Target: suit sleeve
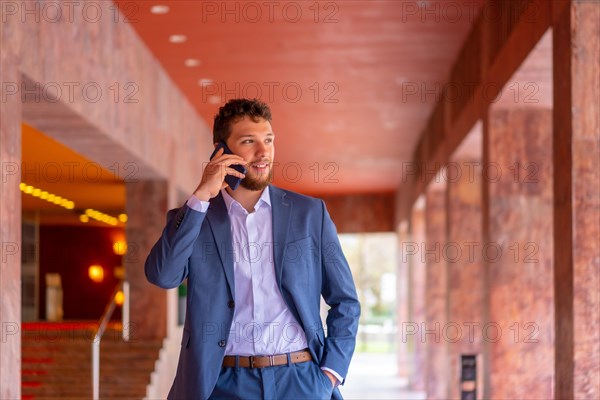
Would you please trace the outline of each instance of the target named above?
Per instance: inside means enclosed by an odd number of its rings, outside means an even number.
[[[194,244],[200,232],[206,213],[193,210],[187,204],[182,207],[168,212],[167,217],[167,222],[161,236],[151,250],[145,262],[145,274],[149,282],[166,289],[176,288],[185,280],[188,274],[188,261],[192,253]]]
[[[360,313],[360,306],[351,272],[340,245],[335,226],[328,213],[325,204],[321,201],[323,212],[323,220],[321,238],[321,258],[323,275],[321,292],[325,301],[330,307],[326,320],[327,326],[327,336],[325,340],[325,347],[321,367],[331,368],[344,378],[347,374],[350,362],[354,351]]]

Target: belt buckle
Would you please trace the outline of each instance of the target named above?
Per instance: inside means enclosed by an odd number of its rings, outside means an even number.
[[[254,369],[254,356],[249,356],[249,367],[250,369]]]
[[[275,365],[274,362],[274,355],[269,355],[269,366],[272,367]]]

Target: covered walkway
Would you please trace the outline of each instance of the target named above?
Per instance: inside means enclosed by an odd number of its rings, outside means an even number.
[[[234,97],[257,97],[270,104],[277,138],[274,185],[324,199],[339,233],[387,233],[395,236],[398,257],[391,275],[368,275],[379,251],[358,252],[352,264],[366,268],[354,278],[370,288],[361,297],[368,324],[394,329],[381,320],[395,320],[397,357],[357,353],[344,392],[348,398],[431,399],[600,399],[600,26],[599,0],[484,0],[198,1],[158,0],[0,1],[0,400],[22,398],[23,366],[23,323],[51,319],[44,306],[48,287],[45,273],[62,275],[65,320],[100,318],[117,282],[128,280],[129,327],[136,340],[161,343],[146,390],[149,399],[164,398],[171,384],[181,343],[186,287],[166,292],[147,283],[143,262],[163,228],[167,211],[184,203],[198,184],[201,172],[213,149],[211,125],[219,106]],[[390,308],[381,307],[391,287],[396,295]]]
[[[348,380],[341,390],[341,392],[345,399],[352,400],[362,400],[375,399],[388,400],[392,399],[403,400],[417,400],[426,399],[425,392],[410,390],[408,379],[399,376],[397,364],[396,355],[388,353],[356,353],[353,360],[348,376]]]

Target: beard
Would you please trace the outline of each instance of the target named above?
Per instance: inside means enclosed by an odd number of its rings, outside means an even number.
[[[270,166],[268,175],[266,178],[262,178],[262,176],[257,177],[253,177],[248,175],[241,181],[240,185],[245,188],[252,191],[258,191],[262,190],[268,186],[272,182],[273,178],[273,172]]]

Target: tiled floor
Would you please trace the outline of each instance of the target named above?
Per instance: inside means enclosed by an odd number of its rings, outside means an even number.
[[[425,399],[425,394],[421,392],[415,392],[407,389],[407,380],[397,376],[397,369],[395,355],[391,354],[369,353],[355,353],[350,368],[345,385],[340,389],[344,399],[351,400],[382,399],[391,400],[418,400]]]

